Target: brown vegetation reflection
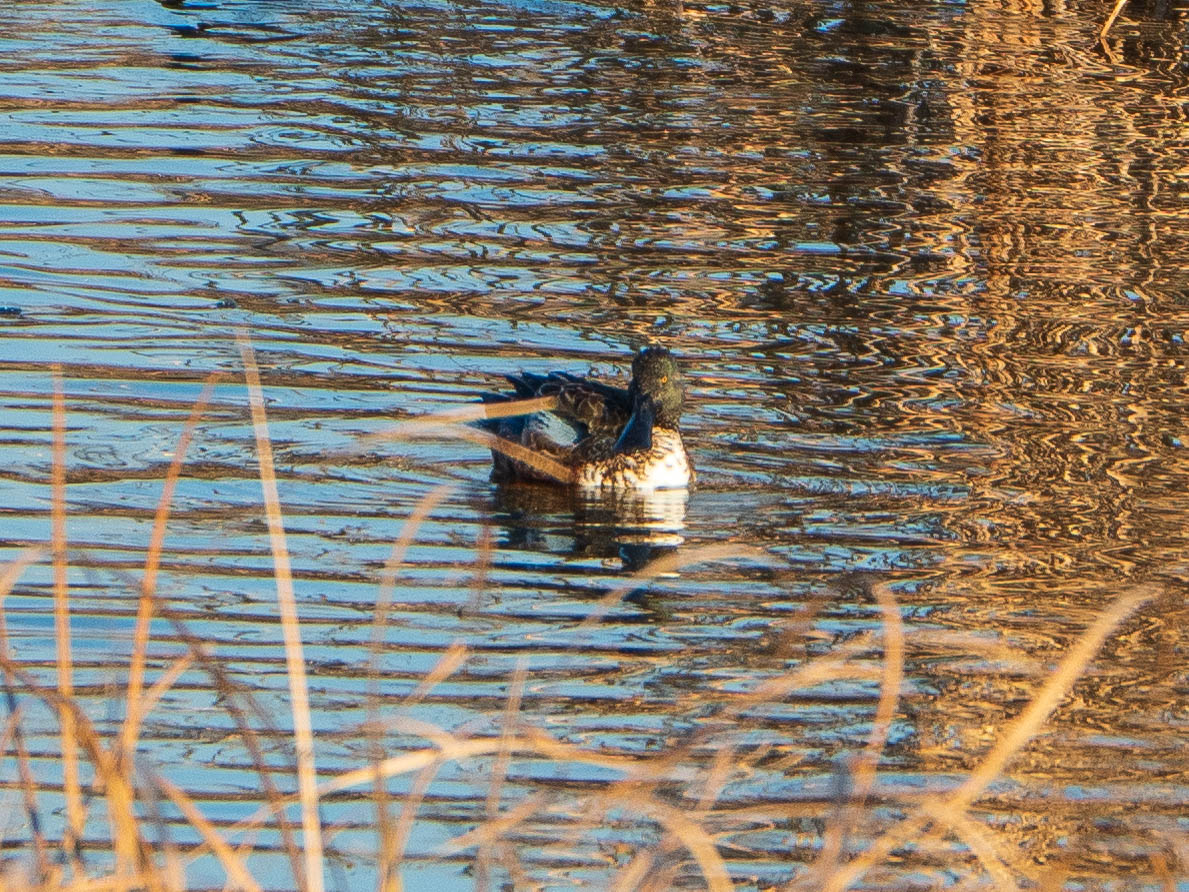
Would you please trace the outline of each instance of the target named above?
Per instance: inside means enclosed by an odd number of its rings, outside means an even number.
[[[1141,608],[1162,596],[1162,585],[1135,586],[1107,604],[1055,667],[1028,671],[1030,693],[967,774],[952,788],[906,796],[881,785],[878,765],[898,714],[906,660],[918,645],[904,630],[892,591],[881,583],[867,586],[883,616],[879,634],[868,632],[746,690],[674,704],[676,713],[697,709],[699,728],[650,751],[572,745],[546,729],[522,703],[527,679],[522,665],[508,678],[506,703],[489,717],[493,732],[437,726],[404,711],[466,666],[473,655],[463,640],[451,644],[412,694],[399,703],[372,703],[368,725],[341,731],[371,745],[372,755],[353,770],[319,771],[315,764],[300,625],[284,543],[284,526],[255,359],[245,339],[243,352],[260,458],[258,470],[273,541],[273,564],[294,716],[278,728],[254,700],[250,688],[224,674],[215,658],[157,596],[155,578],[172,497],[213,380],[198,401],[175,452],[160,502],[140,584],[140,614],[124,687],[111,693],[126,715],[121,731],[107,738],[92,723],[70,687],[70,650],[60,647],[57,689],[48,687],[11,655],[5,634],[0,634],[0,658],[10,710],[1,740],[18,767],[31,859],[11,858],[4,888],[186,888],[185,865],[211,852],[233,888],[262,889],[252,870],[260,829],[279,830],[299,889],[322,889],[328,859],[346,826],[324,823],[320,802],[367,804],[377,838],[369,853],[378,866],[379,888],[402,889],[401,866],[411,829],[447,764],[475,766],[474,782],[487,785],[486,806],[473,827],[438,845],[437,858],[474,860],[476,875],[486,887],[495,866],[522,885],[544,864],[595,858],[608,888],[665,889],[697,880],[713,891],[735,888],[729,861],[737,833],[810,818],[823,829],[816,858],[786,831],[770,858],[801,852],[807,863],[788,888],[846,890],[910,844],[920,859],[943,858],[975,888],[984,879],[998,889],[1021,888],[1021,883],[1060,884],[1063,868],[1039,870],[1019,857],[1016,842],[968,814],[1079,684],[1106,641]],[[169,770],[139,763],[139,728],[173,685],[194,672],[208,672],[240,734],[267,801],[253,815],[229,824],[215,824]],[[798,764],[795,744],[745,744],[755,712],[826,683],[858,679],[880,685],[867,746],[851,765],[839,766],[835,790],[826,798],[784,801],[767,794],[751,798],[732,789],[754,773]],[[22,710],[31,697],[58,711],[65,748],[79,746],[92,771],[84,794],[76,763],[63,759],[64,786],[35,782],[29,768]],[[773,565],[772,557],[745,547],[719,544],[658,559],[594,605],[576,632],[591,629],[627,592],[681,567],[711,561],[748,560]],[[54,399],[53,561],[63,589],[68,548],[65,530],[65,421],[60,381]],[[149,616],[169,617],[188,652],[159,668],[145,692]],[[427,494],[393,549],[385,588],[443,490]],[[936,635],[925,647],[990,647],[995,660],[1026,668],[1032,660],[1003,642],[978,643]],[[812,616],[793,614],[783,625],[784,649],[804,648]],[[42,552],[32,550],[3,570],[0,603]],[[62,794],[68,806],[60,838],[45,838],[47,805]],[[1170,884],[1172,852],[1152,854],[1145,869]],[[623,840],[600,858],[596,830],[613,825]],[[558,783],[573,764],[596,769],[603,777]],[[70,616],[67,592],[59,591],[55,623],[68,635]],[[202,841],[180,846],[168,824],[187,823]],[[113,841],[114,864],[87,851],[105,837]],[[289,754],[288,764],[266,763],[260,743]],[[387,783],[402,776],[417,778],[406,793],[393,794]],[[299,805],[303,832],[298,838],[283,819]],[[276,792],[278,774],[294,777],[295,795]],[[376,652],[383,635],[372,634],[371,682],[378,683]],[[426,744],[389,749],[393,732]],[[1082,859],[1085,840],[1067,848],[1066,858]],[[1065,808],[1059,796],[1031,808]],[[176,817],[166,819],[160,805],[167,800],[176,807]],[[373,620],[378,634],[387,620],[384,606]],[[533,765],[509,790],[516,768]],[[969,854],[957,855],[951,841],[957,839]],[[201,787],[201,768],[186,778]],[[244,791],[236,797],[251,803],[258,794]]]
[[[1189,445],[1185,431],[1189,203],[1185,7],[1166,0],[700,3],[480,0],[464,3],[65,2],[0,5],[0,399],[0,590],[6,714],[0,729],[0,882],[5,888],[363,887],[838,888],[1175,889],[1186,874]],[[701,481],[688,500],[639,511],[487,485],[489,440],[465,424],[481,391],[515,369],[611,372],[651,340],[682,355],[691,389],[685,432]],[[250,328],[259,373],[245,378],[238,329]]]

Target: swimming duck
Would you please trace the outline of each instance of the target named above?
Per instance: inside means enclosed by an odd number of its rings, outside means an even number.
[[[545,397],[555,398],[556,406],[547,412],[482,420],[477,424],[511,446],[502,450],[493,445],[493,478],[500,481],[521,480],[570,483],[584,489],[643,490],[684,488],[695,477],[678,428],[684,400],[684,381],[674,356],[664,347],[647,347],[633,357],[631,382],[626,389],[563,372],[507,376],[515,393],[484,393],[483,401],[490,403]],[[557,473],[546,473],[532,466],[529,454],[549,459]]]

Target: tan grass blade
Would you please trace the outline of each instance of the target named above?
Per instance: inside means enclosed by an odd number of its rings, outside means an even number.
[[[125,719],[119,742],[119,756],[124,765],[131,765],[144,712],[140,712],[146,652],[150,625],[154,612],[157,574],[173,497],[180,474],[195,428],[210,402],[219,373],[214,373],[207,378],[180,436],[168,469],[156,510],[140,591],[127,686]]]
[[[1121,13],[1123,8],[1126,4],[1128,0],[1117,0],[1112,11],[1100,30],[1099,35],[1100,39],[1104,39]]]
[[[509,745],[514,736],[527,674],[527,660],[521,656],[517,662],[508,691],[508,697],[501,730],[501,748],[492,767],[488,792],[485,805],[486,819],[490,823],[498,818],[503,784],[511,761],[511,752]],[[494,855],[492,848],[494,837],[490,837],[479,848],[475,862],[476,890],[488,889],[490,881],[490,868]]]
[[[700,825],[678,809],[651,799],[640,799],[629,790],[623,790],[622,805],[635,812],[648,815],[658,822],[689,851],[698,865],[710,892],[730,892],[734,888],[725,865],[711,836]]]
[[[213,687],[234,723],[252,764],[267,802],[264,813],[275,815],[283,846],[290,863],[295,882],[300,882],[302,871],[302,853],[294,838],[293,829],[285,809],[291,800],[282,796],[273,779],[273,770],[266,763],[261,742],[261,735],[253,726],[240,700],[246,701],[248,710],[261,722],[270,739],[276,743],[280,743],[280,736],[272,726],[271,719],[254,700],[249,692],[237,685],[212,654],[208,652],[203,641],[199,639],[179,620],[166,613],[174,627],[177,636],[184,641],[197,662],[211,677]],[[186,855],[186,862],[192,861],[208,850],[204,842]]]
[[[5,566],[0,574],[0,606],[13,588],[25,569],[42,559],[46,553],[45,549],[34,546],[23,549],[17,556]],[[0,611],[0,618],[2,618],[2,611]]]
[[[1003,770],[1010,759],[1024,747],[1039,731],[1079,677],[1084,673],[1102,645],[1113,630],[1142,605],[1157,597],[1164,590],[1161,586],[1150,584],[1135,587],[1116,599],[1068,652],[1046,683],[974,772],[948,799],[948,807],[965,810]]]
[[[574,474],[572,469],[542,454],[483,430],[457,425],[447,429],[452,436],[485,446],[529,467],[540,474],[558,483],[569,484],[574,483]]]
[[[305,859],[305,887],[312,892],[323,892],[324,886],[321,830],[318,806],[318,785],[302,643],[291,572],[260,379],[253,351],[246,332],[241,330],[237,335],[248,390],[258,455],[259,470],[273,559],[279,612],[281,619],[292,708],[298,781],[300,791]]]
[[[403,525],[381,575],[381,583],[374,615],[369,649],[368,684],[368,722],[372,761],[377,762],[382,758],[381,731],[378,719],[379,703],[378,679],[380,649],[388,619],[395,590],[397,569],[403,563],[408,550],[425,520],[439,504],[456,489],[450,484],[443,484],[433,489],[421,498]],[[389,810],[387,786],[378,776],[373,791],[373,801],[376,809],[379,849],[377,869],[381,888],[387,892],[397,892],[400,888],[399,875],[396,868],[399,857],[392,843],[396,836]]]
[[[493,403],[477,403],[411,419],[386,430],[359,438],[361,448],[376,442],[440,435],[444,432],[454,437],[485,446],[524,464],[544,476],[557,482],[568,484],[573,482],[573,473],[570,468],[546,456],[486,431],[466,426],[467,421],[515,416],[550,410],[557,406],[556,397],[543,397],[528,400]]]
[[[186,644],[195,663],[210,676],[212,687],[217,693],[224,708],[232,719],[259,779],[260,788],[275,814],[282,843],[296,881],[300,879],[302,872],[302,856],[293,834],[291,823],[285,812],[285,803],[273,780],[273,771],[266,765],[260,741],[260,735],[250,722],[239,700],[246,700],[249,709],[261,723],[274,741],[280,741],[280,735],[273,727],[271,717],[255,701],[249,692],[238,686],[206,647],[205,642],[194,635],[182,621],[158,604],[157,609],[171,623],[178,638]],[[136,584],[136,579],[127,576],[126,582],[133,588]],[[205,851],[205,844],[200,844],[199,851]]]
[[[402,707],[407,709],[417,704],[435,687],[456,671],[466,660],[469,655],[469,651],[466,646],[458,642],[454,642],[444,651],[438,661],[430,671],[402,701]]]
[[[966,781],[953,792],[928,800],[915,811],[875,840],[865,851],[830,875],[819,887],[827,892],[841,892],[859,880],[868,869],[884,860],[895,848],[916,835],[932,821],[937,820],[952,824],[964,817],[967,808],[1005,768],[1010,759],[1033,738],[1091,662],[1101,646],[1114,629],[1141,606],[1159,595],[1163,588],[1153,583],[1135,587],[1116,599],[1099,617],[1068,652],[1050,677]]]
[[[546,807],[549,797],[543,794],[535,794],[493,818],[489,818],[473,829],[449,840],[439,846],[438,851],[447,856],[473,847],[494,846],[498,839],[510,832],[526,820],[540,816]]]
[[[53,386],[52,415],[52,506],[53,600],[58,693],[67,701],[73,697],[73,669],[67,572],[65,441],[65,405],[62,367],[56,363],[52,368]],[[66,820],[64,844],[69,855],[76,863],[76,875],[81,873],[81,865],[77,864],[78,848],[83,836],[86,814],[81,791],[74,713],[68,708],[60,707],[59,714]]]
[[[456,490],[452,484],[442,484],[429,491],[417,504],[404,523],[381,574],[381,581],[371,633],[368,673],[369,679],[369,711],[373,716],[378,695],[376,690],[379,650],[387,623],[396,586],[396,574],[423,523],[438,505]]]
[[[976,856],[991,879],[997,892],[1019,892],[1020,888],[1007,865],[1007,855],[987,828],[963,815],[954,815],[948,822],[950,828]]]
[[[439,762],[460,761],[497,754],[505,745],[511,752],[541,755],[561,761],[571,761],[623,772],[629,778],[644,779],[651,775],[648,767],[637,758],[589,751],[554,740],[531,726],[520,735],[507,741],[490,737],[460,740],[435,727],[437,745],[387,758],[375,764],[341,773],[319,783],[319,793],[322,797],[373,784],[377,776],[387,778],[413,773]],[[295,800],[291,795],[276,803],[265,804],[252,815],[234,825],[232,830],[238,832],[257,826],[278,808],[282,808]],[[191,853],[191,858],[196,857],[200,852]],[[423,727],[426,723],[415,723]]]
[[[9,695],[10,717],[13,741],[15,745],[17,770],[25,813],[28,818],[38,876],[43,881],[48,882],[51,872],[48,849],[38,809],[35,784],[30,766],[29,755],[20,722],[22,713],[19,707],[12,709],[14,702],[12,695],[12,679],[10,673],[5,672],[5,681],[6,691]],[[6,646],[0,654],[0,658],[7,659]]]
[[[358,440],[362,444],[370,444],[380,441],[407,438],[443,428],[483,419],[494,419],[531,414],[554,409],[557,405],[557,397],[542,397],[524,400],[488,403],[479,402],[411,418],[387,429],[363,436]]]
[[[4,648],[0,652],[0,667],[7,680],[15,679],[20,682],[22,689],[37,697],[60,713],[67,712],[71,713],[71,727],[75,729],[76,742],[86,753],[93,767],[96,777],[94,784],[106,797],[113,842],[117,857],[116,875],[126,877],[139,876],[139,862],[145,862],[141,855],[145,850],[140,831],[132,811],[133,796],[128,777],[117,769],[114,759],[104,747],[92,724],[73,697],[65,698],[57,688],[45,687],[9,656],[6,639]],[[80,863],[75,859],[76,876],[83,876]]]
[[[654,868],[655,858],[651,851],[646,849],[637,853],[629,863],[617,873],[610,887],[611,892],[633,892],[640,889]]]
[[[157,777],[152,781],[174,804],[190,824],[196,829],[227,872],[228,878],[237,888],[253,892],[260,892],[261,888],[247,869],[243,861],[205,817],[189,797],[181,790],[163,777]]]
[[[825,835],[821,851],[814,864],[814,871],[821,876],[828,876],[835,868],[843,852],[848,831],[857,821],[874,784],[877,765],[885,744],[894,715],[902,682],[905,646],[903,627],[899,609],[889,586],[881,582],[870,589],[880,607],[882,619],[881,627],[884,645],[883,666],[879,699],[874,720],[868,742],[853,768],[854,788],[846,802],[839,802],[835,818]]]
[[[160,699],[193,664],[194,658],[192,654],[183,654],[171,663],[169,667],[144,695],[137,708],[139,717],[142,718],[150,713]]]
[[[48,882],[50,867],[46,844],[37,807],[36,795],[21,723],[22,712],[13,692],[13,677],[6,671],[4,677],[10,715],[9,726],[15,746],[17,766],[24,806],[29,822],[38,874],[41,879]],[[5,567],[0,577],[0,658],[8,659],[7,629],[3,603],[25,569],[45,556],[45,550],[36,546],[25,549]]]
[[[904,674],[905,640],[901,614],[890,587],[883,582],[872,587],[872,592],[881,610],[884,648],[883,673],[880,689],[880,695],[871,734],[856,772],[856,797],[861,805],[872,788],[879,759],[887,740],[898,702]]]
[[[402,802],[402,808],[396,824],[390,828],[390,836],[383,846],[392,853],[392,872],[388,878],[394,888],[401,888],[399,876],[395,869],[404,859],[409,839],[417,813],[429,788],[445,761],[440,759],[436,759],[423,765],[418,772]],[[383,784],[383,779],[377,774],[376,784]]]

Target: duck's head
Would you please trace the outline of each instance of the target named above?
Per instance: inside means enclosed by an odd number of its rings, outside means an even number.
[[[679,425],[685,394],[684,379],[673,355],[664,347],[648,347],[640,351],[634,359],[632,365],[633,376],[630,390],[634,398],[649,397],[652,401],[656,425],[676,429]]]

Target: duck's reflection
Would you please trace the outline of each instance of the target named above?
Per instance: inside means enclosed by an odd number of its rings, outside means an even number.
[[[494,488],[494,519],[505,530],[505,544],[512,548],[620,560],[626,570],[636,570],[682,544],[688,496],[686,489],[646,491],[575,491],[552,486],[517,483]]]

